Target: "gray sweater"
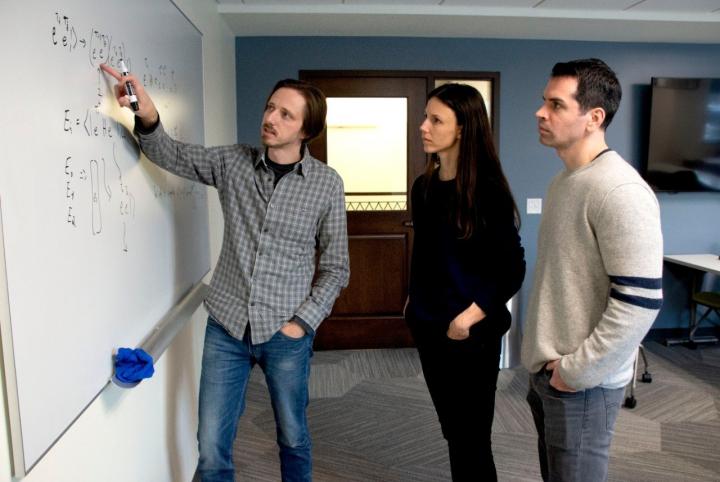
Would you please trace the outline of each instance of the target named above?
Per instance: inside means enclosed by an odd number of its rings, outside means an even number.
[[[651,326],[662,303],[662,272],[663,252],[658,201],[652,191],[635,170],[613,151],[608,151],[589,164],[573,171],[565,170],[554,178],[548,189],[538,240],[538,255],[532,293],[528,307],[522,346],[522,363],[532,373],[538,372],[550,360],[560,359],[559,373],[568,386],[578,390],[600,386],[611,388],[623,387],[631,380],[635,354],[638,346]]]

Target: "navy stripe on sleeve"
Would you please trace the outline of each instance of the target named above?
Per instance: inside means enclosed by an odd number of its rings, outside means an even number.
[[[639,288],[654,289],[658,289],[662,288],[662,278],[648,278],[642,277],[620,276],[610,276],[610,280],[611,282],[620,286],[627,286]]]
[[[647,309],[659,310],[662,305],[662,299],[657,299],[644,297],[622,293],[612,288],[610,292],[610,297],[614,298],[620,301]]]

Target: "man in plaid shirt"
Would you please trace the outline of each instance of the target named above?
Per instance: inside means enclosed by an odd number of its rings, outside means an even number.
[[[262,148],[240,145],[207,148],[175,141],[165,133],[156,108],[139,80],[131,75],[123,76],[107,65],[101,68],[117,79],[116,92],[120,105],[130,107],[124,83],[131,82],[138,99],[135,130],[143,153],[153,162],[176,175],[217,187],[225,221],[223,244],[205,304],[209,313],[202,363],[198,436],[200,457],[198,469],[202,482],[233,481],[232,447],[252,366],[259,364],[265,374],[275,416],[283,482],[312,480],[311,444],[306,418],[312,341],[316,329],[329,314],[335,300],[350,278],[343,182],[337,172],[311,156],[306,146],[325,128],[326,106],[324,94],[308,83],[289,79],[277,82],[267,101],[261,127]]]

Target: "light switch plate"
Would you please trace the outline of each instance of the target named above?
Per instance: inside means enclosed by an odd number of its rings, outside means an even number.
[[[542,210],[542,198],[527,198],[527,214],[541,214]]]

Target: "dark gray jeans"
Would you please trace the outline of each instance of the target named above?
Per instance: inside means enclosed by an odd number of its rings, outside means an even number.
[[[541,471],[544,482],[577,481],[590,482],[607,480],[609,451],[613,433],[613,429],[624,394],[624,388],[608,389],[599,387],[571,393],[555,390],[549,383],[552,372],[543,370],[530,376],[530,386],[527,399],[532,411],[538,435],[538,447]]]

